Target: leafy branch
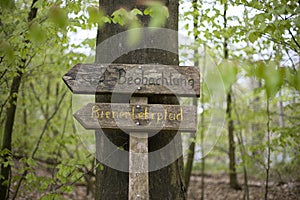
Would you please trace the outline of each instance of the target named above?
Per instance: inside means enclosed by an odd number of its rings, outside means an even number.
[[[66,90],[62,95],[58,103],[58,104],[53,112],[46,121],[44,125],[41,133],[34,149],[30,157],[30,158],[35,159],[35,154],[36,154],[38,150],[42,139],[45,133],[50,122],[54,117],[57,113],[61,104],[62,103],[65,96],[67,92]],[[26,176],[28,172],[28,168],[30,167],[27,162],[26,164],[26,168],[18,182],[17,185],[16,189],[12,198],[13,200],[16,199],[17,195],[22,183]]]

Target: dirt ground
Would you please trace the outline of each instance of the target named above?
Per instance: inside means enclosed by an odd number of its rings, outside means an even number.
[[[205,176],[205,187],[204,200],[243,200],[244,190],[234,190],[229,187],[229,183],[228,176],[225,174],[221,175],[215,175],[213,176],[209,175]],[[270,182],[269,187],[268,200],[300,200],[300,182],[296,182],[284,183],[281,184]],[[249,196],[251,200],[263,200],[264,196],[265,186],[263,182],[257,181],[251,179],[248,183],[249,187]],[[190,187],[188,193],[188,200],[199,200],[201,196],[201,176],[197,175],[193,175],[191,178]]]
[[[234,190],[229,187],[228,176],[225,174],[218,175],[205,175],[205,187],[204,200],[243,200],[244,190]],[[269,189],[268,200],[300,200],[300,182],[296,182],[284,183],[281,184],[270,182]],[[263,200],[265,187],[263,182],[257,181],[250,179],[249,182],[249,195],[251,200]],[[200,200],[201,194],[201,176],[194,174],[191,178],[190,187],[188,193],[188,200]],[[93,199],[91,194],[87,196],[86,193],[85,187],[79,187],[74,191],[76,191],[69,196],[70,199],[78,200],[82,200]]]
[[[204,200],[243,200],[244,190],[234,190],[229,187],[228,176],[227,174],[221,174],[217,175],[205,175],[205,181]],[[268,200],[300,200],[300,182],[293,182],[283,183],[279,184],[275,182],[269,182],[269,191]],[[92,192],[87,193],[87,186],[82,184],[81,185],[77,184],[75,188],[71,194],[62,194],[62,199],[73,200],[94,200]],[[249,184],[249,195],[251,200],[264,200],[264,193],[265,187],[263,182],[255,180],[250,177]],[[193,174],[191,178],[190,186],[188,192],[188,200],[200,200],[201,194],[201,175]],[[16,198],[17,200],[40,199],[42,194],[39,194],[22,190],[20,195]],[[238,177],[241,184],[242,182],[242,177]]]

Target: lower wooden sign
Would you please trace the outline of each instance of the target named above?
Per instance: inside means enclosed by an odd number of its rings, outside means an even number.
[[[144,105],[132,104],[121,104],[99,103],[89,103],[74,114],[74,116],[85,129],[121,129],[131,131],[148,131],[171,130],[176,130],[188,132],[196,132],[196,110],[195,106],[166,105],[162,104],[148,104]]]

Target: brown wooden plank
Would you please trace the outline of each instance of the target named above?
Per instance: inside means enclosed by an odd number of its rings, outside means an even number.
[[[195,67],[185,67],[165,65],[157,65],[121,64],[77,64],[63,76],[63,80],[72,92],[76,94],[109,94],[114,93],[119,94],[133,94],[146,96],[153,95],[173,95],[191,97],[200,97],[200,77],[198,69]]]
[[[149,104],[145,105],[131,104],[120,104],[98,103],[89,103],[81,109],[76,112],[74,116],[85,129],[120,129],[131,131],[147,131],[170,130],[177,130],[191,132],[196,132],[196,108],[192,106],[167,105],[161,104]]]
[[[129,143],[129,178],[128,199],[131,200],[139,199],[142,200],[149,200],[149,187],[148,164],[148,132],[130,132]],[[130,104],[141,105],[145,105],[149,102],[147,97],[130,97]]]

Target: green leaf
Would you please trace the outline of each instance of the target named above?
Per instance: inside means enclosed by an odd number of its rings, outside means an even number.
[[[184,29],[187,30],[189,29],[189,24],[188,23],[184,25]]]
[[[40,25],[41,24],[35,23],[34,23],[30,26],[29,31],[29,37],[32,42],[40,43],[45,41],[46,39],[46,34],[45,32]]]
[[[11,151],[6,148],[0,151],[0,156],[2,157],[6,156],[10,156],[11,155]]]
[[[5,186],[9,186],[9,182],[10,181],[6,180],[2,182],[2,185]]]
[[[28,158],[27,160],[27,164],[31,167],[35,166],[36,165],[35,161],[31,158]]]
[[[255,74],[259,79],[263,79],[265,82],[265,87],[268,99],[274,97],[284,83],[283,80],[284,80],[285,70],[281,68],[277,69],[276,68],[276,63],[270,63],[268,64],[264,62],[260,61],[256,63],[257,65],[255,70]]]
[[[100,164],[99,167],[99,168],[102,172],[104,169],[104,165]]]
[[[300,13],[300,8],[299,5],[296,9],[295,13]]]
[[[39,190],[40,188],[42,192],[43,191],[47,189],[52,182],[52,180],[50,179],[44,179],[41,184]]]
[[[49,13],[49,20],[53,22],[58,28],[65,29],[67,27],[68,23],[68,18],[67,14],[62,8],[58,7],[55,7],[51,8],[51,9]]]
[[[135,8],[129,12],[133,13],[131,14],[138,15],[143,15],[143,12],[136,8]]]
[[[236,65],[236,63],[226,60],[225,59],[218,67],[218,68],[220,72],[222,77],[223,83],[227,92],[229,92],[230,89],[232,85],[236,80],[237,75],[238,73],[238,69]]]
[[[299,16],[295,18],[295,24],[299,29],[300,27],[300,16]]]
[[[228,2],[226,1],[228,0],[221,0],[221,4],[223,5]]]
[[[269,33],[273,33],[275,31],[276,27],[275,28],[274,24],[268,24],[265,30],[265,31]]]
[[[252,31],[251,31],[248,36],[250,42],[253,43],[258,39],[258,34],[256,32]]]
[[[254,72],[256,77],[260,78],[258,79],[263,79],[265,76],[265,65],[266,65],[263,61],[259,61],[255,63],[255,72]]]
[[[12,62],[13,61],[15,56],[14,55],[14,51],[12,47],[9,43],[10,42],[4,41],[0,43],[0,52],[1,56],[5,56],[3,57],[8,60],[10,62]]]
[[[67,193],[67,194],[72,192],[74,189],[74,187],[70,185],[67,185],[63,186],[59,189],[65,193]]]
[[[293,79],[293,87],[295,87],[299,92],[300,90],[300,74],[299,70],[294,74]]]
[[[41,200],[55,200],[53,199],[57,200],[61,199],[61,195],[57,194],[53,193],[55,194],[49,193],[51,194],[47,194],[41,197]]]
[[[127,12],[124,8],[121,8],[117,10],[112,13],[112,21],[114,24],[118,24],[122,26],[124,26],[126,21],[124,20],[126,20]]]
[[[265,13],[261,13],[261,14],[256,15],[256,18],[258,22],[264,22],[266,17],[266,14]]]
[[[150,15],[151,17],[149,24],[149,27],[162,27],[165,23],[168,17],[169,17],[169,13],[168,8],[161,3],[159,2],[154,1],[150,1],[145,4],[145,5],[149,6],[144,10],[144,14],[146,15]]]
[[[103,14],[99,9],[99,8],[92,6],[88,7],[87,10],[89,15],[88,22],[90,24],[97,24],[99,28],[100,27],[103,25],[104,20],[105,20],[107,19],[103,18]]]
[[[276,94],[280,89],[283,83],[283,79],[284,75],[281,71],[279,67],[279,69],[276,69],[276,64],[270,64],[266,66],[265,67],[263,70],[263,78],[265,81],[265,86],[268,99],[269,98],[271,98],[275,96]]]
[[[10,10],[15,8],[15,1],[13,0],[0,0],[0,5],[1,9],[4,9],[2,10],[6,9]]]
[[[150,15],[151,17],[151,9],[149,7],[144,10],[144,15]]]
[[[36,176],[32,173],[28,173],[25,178],[26,178],[26,180],[30,183],[31,183],[35,181],[36,181]]]
[[[35,8],[42,8],[42,7],[44,3],[44,1],[43,0],[39,0],[35,2],[33,6]]]
[[[112,22],[111,18],[107,17],[108,16],[103,16],[102,19],[104,23],[111,23]]]

